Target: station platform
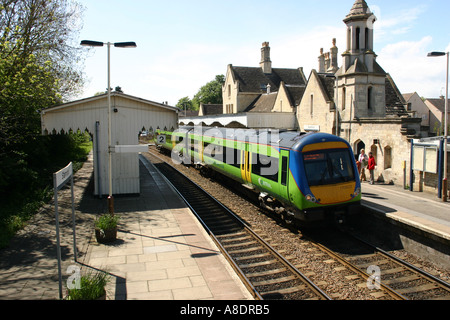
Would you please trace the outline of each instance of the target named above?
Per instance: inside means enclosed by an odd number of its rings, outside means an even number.
[[[93,224],[96,217],[107,211],[105,199],[98,199],[92,195],[93,160],[92,155],[75,176],[75,193],[78,260],[74,261],[71,218],[70,189],[60,190],[60,214],[63,282],[64,286],[70,274],[66,272],[69,266],[78,265],[82,271],[93,270],[107,271],[112,276],[107,291],[107,299],[112,300],[249,300],[253,299],[233,270],[192,213],[151,164],[140,163],[141,195],[133,197],[116,197],[115,202],[115,213],[121,217],[117,241],[109,245],[98,244],[94,238]],[[55,300],[59,298],[54,203],[48,203],[12,240],[8,248],[0,250],[0,300]],[[444,203],[431,194],[406,191],[395,186],[363,183],[363,206],[388,218],[406,224],[431,236],[450,241],[450,203]]]
[[[93,224],[96,217],[107,211],[105,199],[98,199],[92,195],[92,160],[92,155],[75,177],[76,218],[78,260],[74,262],[71,220],[70,189],[61,191],[60,200],[60,212],[63,288],[71,274],[67,272],[67,268],[74,265],[81,267],[81,273],[92,270],[106,271],[111,275],[107,290],[107,300],[252,300],[252,297],[229,264],[190,210],[160,175],[151,164],[140,163],[141,194],[133,197],[115,197],[115,214],[121,217],[118,229],[118,240],[108,245],[98,244],[95,238]],[[31,223],[11,241],[10,247],[0,251],[0,300],[53,300],[59,298],[59,287],[56,252],[56,236],[53,204],[49,204],[45,209],[38,213]]]
[[[450,202],[444,202],[436,196],[430,193],[420,192],[412,192],[395,185],[379,184],[370,185],[370,183],[362,182],[362,205],[374,212],[382,215],[387,218],[401,223],[415,229],[428,236],[442,239],[443,241],[450,242]]]

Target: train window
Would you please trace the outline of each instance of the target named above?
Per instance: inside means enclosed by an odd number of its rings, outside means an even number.
[[[276,182],[278,182],[278,173],[279,159],[277,158],[266,156],[260,154],[252,153],[252,173],[254,174]]]
[[[286,157],[282,157],[282,168],[281,183],[284,187],[285,186],[287,185],[287,181],[288,163],[288,158]]]
[[[204,146],[204,156],[206,156],[212,158],[216,161],[223,162],[224,160],[223,153],[224,148],[223,146],[212,143],[205,143]]]
[[[305,171],[309,186],[315,186],[347,182],[355,180],[355,176],[353,164],[349,150],[336,149],[334,150],[323,150],[307,153],[303,155]]]

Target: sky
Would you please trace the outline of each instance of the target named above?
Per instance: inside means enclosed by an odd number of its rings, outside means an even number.
[[[193,98],[200,88],[220,74],[225,75],[229,64],[236,66],[259,67],[261,48],[263,42],[270,42],[272,66],[276,68],[303,68],[305,75],[309,79],[311,69],[318,69],[318,58],[321,47],[327,53],[332,44],[332,39],[336,38],[339,51],[339,66],[342,60],[341,54],[346,48],[346,26],[343,20],[352,7],[354,0],[229,0],[225,1],[209,0],[127,0],[76,0],[85,7],[82,18],[83,26],[78,40],[92,40],[111,43],[133,41],[138,45],[135,49],[111,48],[111,88],[120,86],[124,93],[160,103],[165,102],[173,106],[183,97]],[[429,98],[445,95],[446,57],[427,58],[428,51],[450,51],[450,21],[448,17],[450,0],[365,0],[377,18],[374,27],[374,51],[378,55],[377,61],[386,72],[390,73],[402,93],[416,92],[421,96]],[[107,89],[107,48],[90,48],[83,67],[87,81],[83,94],[75,98],[85,98]]]

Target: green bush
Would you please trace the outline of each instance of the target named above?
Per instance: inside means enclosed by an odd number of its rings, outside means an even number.
[[[10,238],[19,230],[23,228],[28,220],[36,213],[43,204],[51,200],[53,193],[53,173],[66,166],[69,162],[73,162],[74,171],[80,169],[92,147],[89,134],[85,133],[48,136],[36,136],[25,143],[6,152],[0,154],[0,210],[0,248],[6,247],[9,243]]]
[[[105,214],[101,216],[95,221],[95,227],[101,230],[109,230],[114,228],[117,227],[118,222],[120,218],[118,216],[110,214]]]

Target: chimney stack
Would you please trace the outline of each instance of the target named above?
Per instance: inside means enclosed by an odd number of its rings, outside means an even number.
[[[261,53],[261,59],[260,66],[265,74],[271,74],[272,72],[272,67],[270,57],[270,51],[269,42],[265,42],[262,44]]]
[[[319,65],[319,73],[325,73],[325,59],[323,49],[322,47],[320,50],[320,56],[318,57]]]
[[[327,71],[332,73],[336,73],[338,70],[338,49],[336,46],[336,38],[333,38],[332,43],[332,47],[330,50],[330,63],[329,67]]]

